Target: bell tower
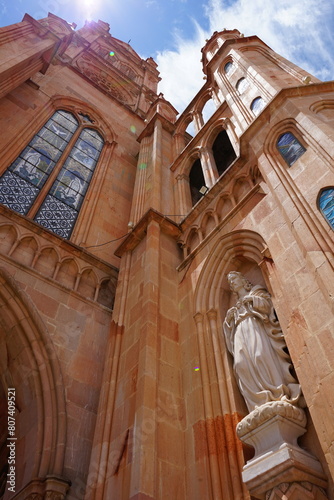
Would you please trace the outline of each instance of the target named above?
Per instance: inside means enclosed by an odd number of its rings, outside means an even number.
[[[245,37],[237,29],[215,32],[202,49],[202,61],[203,71],[207,78],[208,84],[214,87],[221,101],[225,100],[233,114],[236,132],[239,136],[254,120],[265,106],[283,89],[319,82],[319,80],[276,53],[256,36]]]

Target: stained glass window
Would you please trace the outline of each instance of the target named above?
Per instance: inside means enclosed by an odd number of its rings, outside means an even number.
[[[333,230],[334,228],[334,187],[330,187],[322,190],[319,197],[318,202],[319,207],[321,212]]]
[[[277,142],[277,147],[279,151],[285,160],[288,164],[290,166],[302,156],[306,150],[293,134],[288,131],[280,136]]]
[[[249,83],[247,79],[243,77],[244,78],[239,79],[237,83],[236,87],[239,93],[240,94],[244,93],[247,88],[249,87]]]
[[[262,97],[258,97],[254,99],[251,104],[251,109],[256,116],[259,115],[259,114],[265,106],[266,104]]]
[[[224,67],[225,74],[227,75],[232,72],[233,67],[233,63],[230,61],[226,63]]]
[[[81,122],[71,113],[61,110],[56,112],[33,138],[28,145],[0,178],[0,203],[21,214],[27,216],[41,190],[47,181],[53,179],[53,183],[33,220],[66,239],[70,236],[84,197],[103,146],[103,139],[96,130],[82,127],[88,122],[80,118]],[[69,151],[67,147],[72,138],[76,141]]]
[[[103,139],[97,131],[85,128],[80,134],[51,188],[34,219],[35,221],[59,235],[65,238],[69,237],[71,233],[98,159],[103,146]]]
[[[25,148],[0,179],[0,203],[21,214],[26,215],[49,176],[79,124],[73,115],[65,111],[57,111],[46,124],[32,139],[27,147]]]

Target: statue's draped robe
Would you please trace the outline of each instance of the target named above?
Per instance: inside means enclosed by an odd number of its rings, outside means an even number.
[[[227,346],[234,358],[234,368],[239,387],[248,407],[249,411],[268,402],[282,400],[293,404],[297,402],[301,394],[300,386],[289,371],[290,365],[288,354],[284,351],[285,343],[279,323],[276,319],[269,292],[260,286],[254,286],[247,295],[228,311],[224,324],[224,330]]]

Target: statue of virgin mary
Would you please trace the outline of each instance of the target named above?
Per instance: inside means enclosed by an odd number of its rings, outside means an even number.
[[[301,406],[301,387],[290,372],[291,362],[289,355],[283,350],[286,346],[280,325],[276,317],[269,292],[263,287],[259,285],[254,286],[239,272],[233,271],[228,274],[228,280],[231,290],[237,294],[238,298],[236,304],[227,311],[223,326],[227,347],[234,359],[234,370],[239,387],[250,412],[256,408],[272,401],[284,401],[288,403]]]

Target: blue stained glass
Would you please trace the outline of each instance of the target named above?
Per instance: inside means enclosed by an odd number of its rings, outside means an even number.
[[[330,225],[333,230],[334,228],[334,188],[332,187],[323,190],[319,198],[319,206],[320,210],[327,221]]]
[[[75,117],[69,112],[61,110],[54,113],[53,115],[32,139],[27,147],[21,152],[19,156],[10,166],[0,179],[0,202],[15,211],[22,214],[27,214],[54,167],[56,163],[60,158],[65,148],[73,135],[74,131],[78,128],[79,124]]]
[[[83,198],[83,196],[88,188],[88,184],[69,172],[66,172],[66,176],[64,175],[63,179],[65,183],[61,182],[58,180],[54,183],[49,193],[53,195],[58,199],[62,201],[73,208],[78,209],[80,208]]]
[[[55,114],[52,118],[52,120],[58,123],[68,130],[72,132],[74,132],[78,127],[78,122],[74,116],[71,113],[63,111],[59,111],[55,113]]]
[[[93,145],[85,141],[81,140],[76,144],[76,145],[78,149],[79,149],[86,155],[94,159],[98,158],[98,157],[100,153]]]
[[[66,238],[70,236],[86,192],[88,188],[90,178],[98,160],[103,144],[103,140],[96,130],[90,129],[84,129],[80,134],[67,159],[60,171],[39,211],[34,220],[57,234]],[[56,214],[52,214],[53,206]]]
[[[64,127],[54,120],[50,119],[45,126],[47,129],[60,138],[67,142],[69,141],[72,136],[72,132],[68,130]]]
[[[0,181],[0,203],[17,212],[23,215],[26,215],[39,192],[39,189],[10,171],[8,169],[3,175]]]
[[[277,142],[277,147],[279,151],[285,160],[288,164],[290,166],[302,156],[306,150],[293,134],[289,132],[282,134],[279,138]]]
[[[98,150],[101,151],[102,147],[103,147],[104,143],[103,139],[97,131],[92,129],[85,129],[82,134],[82,139],[89,143]]]
[[[43,186],[48,176],[55,164],[46,154],[44,150],[36,151],[38,150],[28,147],[21,154],[13,163],[10,167],[9,170],[15,173],[22,178],[40,188]]]
[[[66,160],[65,167],[66,169],[71,171],[80,178],[86,181],[88,181],[92,178],[93,171],[82,164],[78,162],[71,157],[67,157],[69,158]]]
[[[41,207],[34,220],[56,234],[64,238],[69,238],[71,234],[77,215],[77,211],[69,207],[69,206],[50,195],[47,195]]]
[[[41,189],[46,182],[71,139],[79,126],[77,119],[69,112],[61,110],[56,112],[32,139],[29,144],[9,167],[0,179],[0,203],[23,215],[27,214],[35,201]],[[81,132],[65,161],[37,213],[34,220],[48,229],[65,238],[69,238],[72,231],[95,167],[104,144],[103,138],[95,129],[85,128]],[[55,171],[52,178],[56,176]]]

